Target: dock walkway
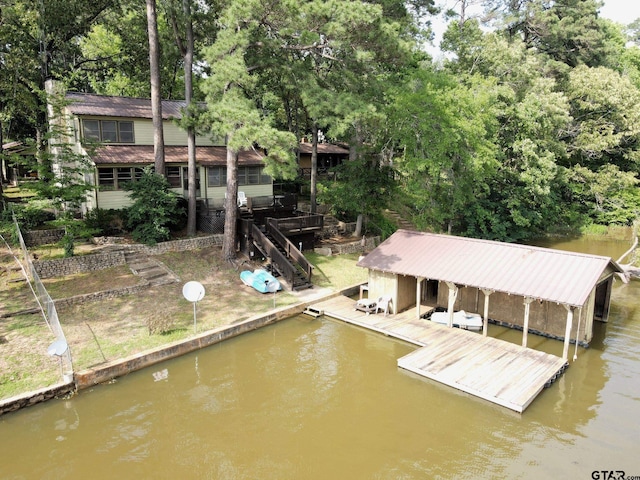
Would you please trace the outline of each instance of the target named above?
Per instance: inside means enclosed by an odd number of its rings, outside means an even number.
[[[347,297],[339,296],[310,306],[312,310],[334,318],[400,339],[422,347],[398,360],[398,366],[407,370],[521,413],[544,388],[546,384],[563,372],[567,363],[560,357],[456,328],[451,328],[418,318],[415,308],[394,315],[368,314],[355,310],[355,301]],[[423,307],[421,313],[425,313],[430,307]]]

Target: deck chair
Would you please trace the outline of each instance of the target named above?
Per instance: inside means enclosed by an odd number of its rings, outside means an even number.
[[[390,295],[385,295],[380,297],[379,297],[377,301],[375,312],[373,312],[377,314],[379,310],[383,312],[384,312],[385,317],[389,312],[390,304],[392,301],[392,299]]]
[[[238,207],[246,206],[247,204],[247,198],[244,191],[238,191],[237,196],[237,203]]]

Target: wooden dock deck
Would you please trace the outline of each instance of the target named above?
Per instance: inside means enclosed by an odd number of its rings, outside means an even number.
[[[547,383],[565,369],[567,363],[559,357],[489,337],[485,337],[478,333],[448,327],[417,318],[415,308],[394,315],[368,314],[355,310],[355,301],[347,297],[339,296],[311,306],[314,311],[323,313],[328,316],[409,342],[422,347],[398,360],[398,366],[407,370],[521,413],[543,389]],[[429,307],[422,307],[424,314]]]

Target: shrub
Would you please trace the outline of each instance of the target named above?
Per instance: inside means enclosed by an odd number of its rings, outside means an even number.
[[[88,228],[95,231],[97,235],[117,235],[124,232],[126,223],[126,210],[104,209],[97,208],[88,212],[85,217],[85,223]]]
[[[178,205],[178,196],[170,190],[170,186],[167,180],[163,176],[155,174],[149,168],[145,168],[142,175],[137,181],[128,183],[125,189],[132,193],[129,194],[134,203],[128,208],[128,225],[132,230],[132,237],[137,241],[150,245],[154,245],[159,241],[168,240],[170,233],[170,225],[180,214],[180,209]]]

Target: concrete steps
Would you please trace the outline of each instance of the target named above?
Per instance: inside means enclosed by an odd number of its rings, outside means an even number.
[[[418,231],[417,227],[410,221],[405,218],[399,213],[392,210],[386,209],[384,212],[385,217],[398,226],[399,229],[402,229],[414,231]]]
[[[132,272],[148,281],[150,285],[160,285],[178,282],[179,278],[172,272],[161,262],[141,252],[135,251],[125,251],[125,259]]]

